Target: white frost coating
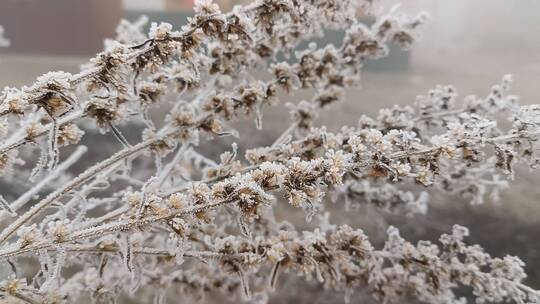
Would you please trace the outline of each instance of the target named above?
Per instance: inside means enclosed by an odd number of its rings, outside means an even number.
[[[91,298],[96,302],[113,302],[118,298],[136,294],[132,301],[149,292],[159,304],[174,293],[189,302],[211,294],[252,303],[264,303],[288,285],[296,287],[293,278],[303,279],[344,293],[346,302],[360,291],[381,303],[400,302],[410,299],[427,303],[463,303],[462,290],[469,290],[477,302],[539,303],[539,292],[523,284],[524,264],[518,257],[493,257],[477,245],[467,245],[468,228],[456,226],[436,242],[423,241],[413,244],[401,237],[398,227],[389,227],[383,246],[374,246],[362,230],[340,223],[333,210],[345,209],[348,217],[367,208],[409,217],[429,216],[430,192],[460,196],[476,205],[495,198],[511,182],[516,164],[534,167],[539,163],[540,106],[522,106],[511,92],[512,77],[507,75],[483,97],[469,96],[461,99],[453,86],[437,86],[409,105],[383,108],[373,117],[359,114],[358,124],[332,132],[317,123],[319,113],[346,99],[346,89],[358,86],[364,61],[387,56],[391,42],[407,50],[418,37],[418,29],[427,19],[423,13],[410,17],[393,8],[387,13],[378,10],[370,27],[357,20],[357,12],[371,13],[373,0],[257,0],[224,14],[213,0],[195,2],[195,16],[178,30],[166,23],[153,23],[148,34],[142,31],[147,19],[119,24],[116,39],[107,41],[104,51],[82,66],[81,73],[49,72],[30,85],[19,88],[5,88],[0,96],[0,182],[14,187],[36,167],[50,172],[10,205],[3,199],[0,204],[15,217],[2,217],[0,236],[0,259],[13,268],[13,275],[0,278],[0,300],[16,298],[32,303],[72,303]],[[233,121],[249,116],[256,121],[254,128],[266,126],[262,112],[270,106],[290,109],[290,124],[273,123],[283,132],[265,146],[257,146],[259,139],[240,137],[241,141],[214,158],[200,145],[217,136],[245,135],[244,129],[232,130]],[[322,33],[324,29],[342,30],[345,35],[340,45],[315,45],[295,52],[299,43]],[[117,152],[89,166],[81,155],[101,150],[103,145],[118,147]],[[273,214],[287,217],[293,207],[304,213],[311,230],[301,231],[295,222],[283,221]],[[295,93],[311,97],[284,105],[280,94]],[[85,131],[104,133],[100,140],[85,147]],[[39,262],[41,273],[17,270],[31,260]],[[268,72],[260,80],[249,72],[255,69]],[[35,195],[51,190],[27,209]],[[291,59],[281,62],[278,49]],[[128,129],[141,134],[122,134]],[[330,209],[328,195],[336,205]],[[54,168],[60,156],[66,159]]]
[[[87,147],[81,145],[64,161],[53,171],[51,172],[37,183],[29,190],[27,191],[21,196],[10,204],[12,210],[17,211],[25,205],[37,194],[45,187],[54,180],[58,178],[60,175],[65,173],[67,169],[80,160],[83,155],[88,151]]]

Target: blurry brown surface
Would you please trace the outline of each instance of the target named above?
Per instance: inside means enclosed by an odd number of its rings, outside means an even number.
[[[182,11],[191,10],[193,6],[194,0],[166,0],[165,7],[168,10],[178,11],[178,10]]]
[[[122,0],[54,0],[50,1],[36,0],[1,0],[0,5],[0,22],[9,32],[11,47],[1,52],[24,54],[92,55],[102,49],[103,39],[114,35],[114,30],[122,16]]]

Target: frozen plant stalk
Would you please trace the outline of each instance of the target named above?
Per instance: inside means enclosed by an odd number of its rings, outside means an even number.
[[[376,117],[360,116],[358,125],[333,133],[316,124],[317,114],[343,99],[345,90],[358,85],[364,61],[386,56],[391,43],[408,49],[417,37],[417,29],[427,20],[424,13],[409,17],[394,10],[378,16],[371,27],[357,21],[357,13],[371,14],[373,0],[257,0],[224,14],[212,0],[196,1],[194,17],[178,31],[168,23],[152,24],[148,34],[142,32],[146,20],[120,23],[117,39],[106,41],[106,48],[82,67],[81,73],[49,72],[23,88],[5,87],[0,97],[0,174],[3,183],[15,185],[30,177],[38,182],[14,199],[1,192],[0,259],[13,273],[0,281],[0,299],[33,303],[72,303],[84,296],[103,302],[115,301],[122,294],[152,295],[157,303],[165,302],[169,293],[199,299],[210,291],[246,301],[264,302],[281,289],[280,277],[297,275],[322,286],[344,292],[347,300],[361,289],[381,303],[398,302],[409,296],[427,303],[463,303],[456,290],[466,286],[478,302],[538,303],[540,293],[522,283],[525,277],[523,261],[516,257],[493,258],[480,247],[464,242],[470,231],[457,225],[436,244],[425,240],[413,245],[401,237],[396,227],[389,227],[384,247],[375,248],[361,229],[329,222],[325,198],[329,194],[347,209],[363,203],[408,216],[426,212],[431,189],[463,196],[476,204],[483,203],[486,193],[496,193],[514,175],[514,165],[521,163],[536,167],[540,124],[540,105],[521,106],[510,92],[511,76],[507,76],[484,98],[466,97],[461,103],[453,86],[440,86],[419,97],[413,105],[382,109]],[[312,93],[312,99],[286,105],[291,109],[290,126],[270,146],[248,149],[242,158],[235,144],[216,161],[204,156],[198,144],[218,136],[239,135],[229,124],[241,116],[253,116],[256,128],[264,127],[263,109],[272,106],[282,106],[280,95],[303,90]],[[84,132],[103,132],[122,149],[72,177],[65,169],[76,163],[83,152]],[[304,211],[315,227],[312,231],[298,231],[292,223],[277,219],[272,211],[287,204]],[[310,47],[294,53],[298,43],[321,33],[325,29],[343,30],[346,35],[339,46]],[[133,142],[123,135],[124,125],[141,129],[140,142]],[[266,66],[270,76],[261,81],[249,72]],[[278,62],[278,49],[296,58],[291,62]],[[426,190],[419,193],[403,190],[410,184],[422,184]],[[148,115],[151,109],[160,109],[164,120]],[[497,122],[503,116],[511,121],[505,128]],[[63,151],[76,151],[69,157],[60,156]],[[28,259],[35,261],[35,269],[30,269]]]

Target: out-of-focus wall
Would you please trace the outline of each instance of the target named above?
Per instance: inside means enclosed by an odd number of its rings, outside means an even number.
[[[76,55],[93,55],[103,47],[103,38],[113,36],[115,28],[122,16],[122,5],[121,0],[1,0],[0,5],[0,22],[9,33],[11,45],[2,52],[21,54],[32,54],[45,55],[49,54]]]
[[[422,38],[413,45],[411,56],[411,69],[404,74],[393,76],[400,82],[392,84],[394,88],[401,87],[408,90],[406,98],[410,102],[416,94],[421,93],[437,84],[454,84],[463,93],[486,94],[492,84],[497,83],[504,74],[509,73],[514,75],[516,93],[523,97],[524,103],[537,103],[540,92],[538,81],[540,77],[540,8],[540,0],[460,0],[444,1],[422,0],[381,0],[382,5],[388,9],[397,3],[401,3],[399,10],[409,13],[425,10],[431,14],[432,20],[421,30]],[[391,91],[377,90],[380,96],[394,102]]]

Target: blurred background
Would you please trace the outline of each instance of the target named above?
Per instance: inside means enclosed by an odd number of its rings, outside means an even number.
[[[470,94],[485,96],[492,85],[498,83],[504,74],[511,73],[515,79],[514,93],[521,96],[522,103],[540,103],[540,0],[460,0],[446,1],[402,0],[401,10],[410,13],[426,10],[433,18],[422,32],[422,37],[408,53],[393,50],[390,57],[370,63],[363,76],[362,88],[350,90],[347,100],[322,114],[319,123],[335,129],[345,124],[354,125],[361,114],[375,115],[380,107],[413,103],[416,95],[424,93],[438,84],[454,84],[462,96]],[[5,35],[11,42],[11,47],[0,50],[0,86],[19,86],[32,83],[36,77],[51,70],[78,71],[80,64],[102,49],[104,38],[114,37],[114,29],[121,18],[134,20],[144,13],[152,21],[168,21],[178,28],[191,13],[193,0],[0,0],[0,23],[5,29]],[[365,228],[372,237],[382,236],[380,226],[392,224],[402,227],[405,236],[415,239],[425,238],[432,239],[456,223],[468,226],[472,233],[471,241],[479,243],[494,255],[510,254],[520,256],[527,264],[528,284],[540,289],[540,187],[536,186],[540,180],[540,172],[522,169],[498,203],[489,202],[481,206],[471,206],[459,199],[434,195],[428,216],[411,219],[386,215],[382,222],[373,220],[370,209],[343,220],[351,224]],[[282,123],[289,118],[284,110],[274,109],[265,114],[266,130],[256,131],[250,119],[249,125],[242,137],[251,139],[250,146],[270,144],[283,130]],[[235,4],[250,1],[223,0],[217,1],[226,12]],[[320,44],[340,41],[339,33],[332,33],[323,39]],[[305,303],[324,303],[332,298],[306,298]],[[384,0],[380,2],[387,11],[399,1]],[[302,302],[293,291],[280,295]],[[220,151],[214,145],[210,154],[218,155]],[[97,155],[89,159],[100,159]]]

